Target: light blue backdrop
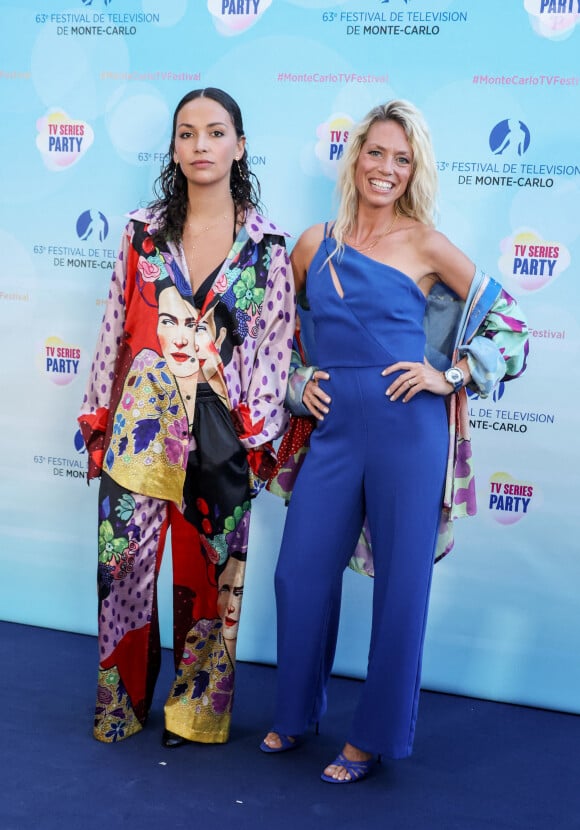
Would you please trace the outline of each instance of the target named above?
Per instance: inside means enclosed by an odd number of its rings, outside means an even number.
[[[580,8],[579,0],[487,0],[346,0],[95,0],[1,3],[2,45],[0,61],[0,243],[5,255],[0,275],[0,347],[3,355],[0,420],[0,615],[3,619],[88,633],[96,632],[96,485],[85,485],[86,458],[78,444],[76,420],[126,211],[148,201],[168,143],[172,110],[185,91],[202,86],[223,86],[241,103],[250,153],[269,215],[296,236],[309,224],[332,216],[336,167],[349,126],[375,104],[393,97],[407,97],[424,110],[432,130],[440,173],[440,228],[480,265],[498,277],[520,299],[532,327],[530,365],[525,378],[486,401],[471,399],[471,411],[478,480],[479,516],[458,524],[456,551],[436,568],[425,656],[424,687],[580,712],[579,540],[577,407],[579,382]],[[273,573],[284,515],[282,502],[266,492],[255,503],[245,603],[237,651],[241,659],[275,662]],[[348,573],[336,671],[357,677],[364,673],[372,581]],[[161,576],[161,615],[164,644],[170,644],[170,556]]]

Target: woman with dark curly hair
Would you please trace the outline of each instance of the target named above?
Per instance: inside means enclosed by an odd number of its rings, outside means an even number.
[[[260,184],[249,170],[241,114],[237,103],[223,90],[210,88],[191,91],[176,106],[167,163],[158,178],[156,200],[146,209],[134,210],[125,229],[79,421],[89,455],[89,479],[100,475],[99,510],[99,673],[94,734],[99,741],[116,742],[143,729],[161,663],[156,587],[167,530],[171,530],[174,594],[174,655],[176,675],[165,706],[164,745],[174,747],[190,741],[218,743],[228,739],[234,688],[234,640],[225,633],[218,578],[226,572],[230,557],[236,564],[236,585],[243,585],[251,503],[275,463],[272,442],[287,425],[283,404],[291,351],[294,320],[294,290],[282,231],[258,214]],[[241,596],[237,596],[236,629]]]

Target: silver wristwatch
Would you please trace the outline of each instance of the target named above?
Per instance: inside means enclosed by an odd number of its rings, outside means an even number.
[[[456,392],[462,388],[464,384],[464,373],[458,366],[453,366],[444,372],[444,376],[447,382],[453,387],[453,391]]]

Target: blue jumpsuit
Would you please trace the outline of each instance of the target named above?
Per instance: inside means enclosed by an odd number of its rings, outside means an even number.
[[[341,259],[332,259],[345,296],[339,295],[325,260],[335,242],[326,238],[314,258],[307,274],[307,294],[314,324],[318,365],[331,376],[320,384],[332,399],[329,414],[317,425],[289,505],[275,581],[278,619],[278,687],[274,730],[282,734],[299,735],[325,711],[327,683],[335,653],[343,573],[354,550],[366,514],[369,524],[375,569],[372,623],[367,675],[346,740],[362,750],[400,759],[411,754],[418,705],[422,651],[435,544],[441,510],[448,442],[448,426],[444,397],[421,391],[410,402],[390,401],[384,392],[395,376],[381,377],[382,369],[400,360],[423,362],[425,339],[422,323],[426,301],[418,286],[404,273],[375,261],[347,246]]]

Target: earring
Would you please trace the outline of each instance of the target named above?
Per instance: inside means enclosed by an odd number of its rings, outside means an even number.
[[[175,190],[177,171],[178,167],[178,163],[176,162],[174,167],[171,186],[173,192]]]
[[[235,159],[237,166],[238,174],[241,180],[245,180],[246,177],[241,168],[240,165],[238,158]]]

